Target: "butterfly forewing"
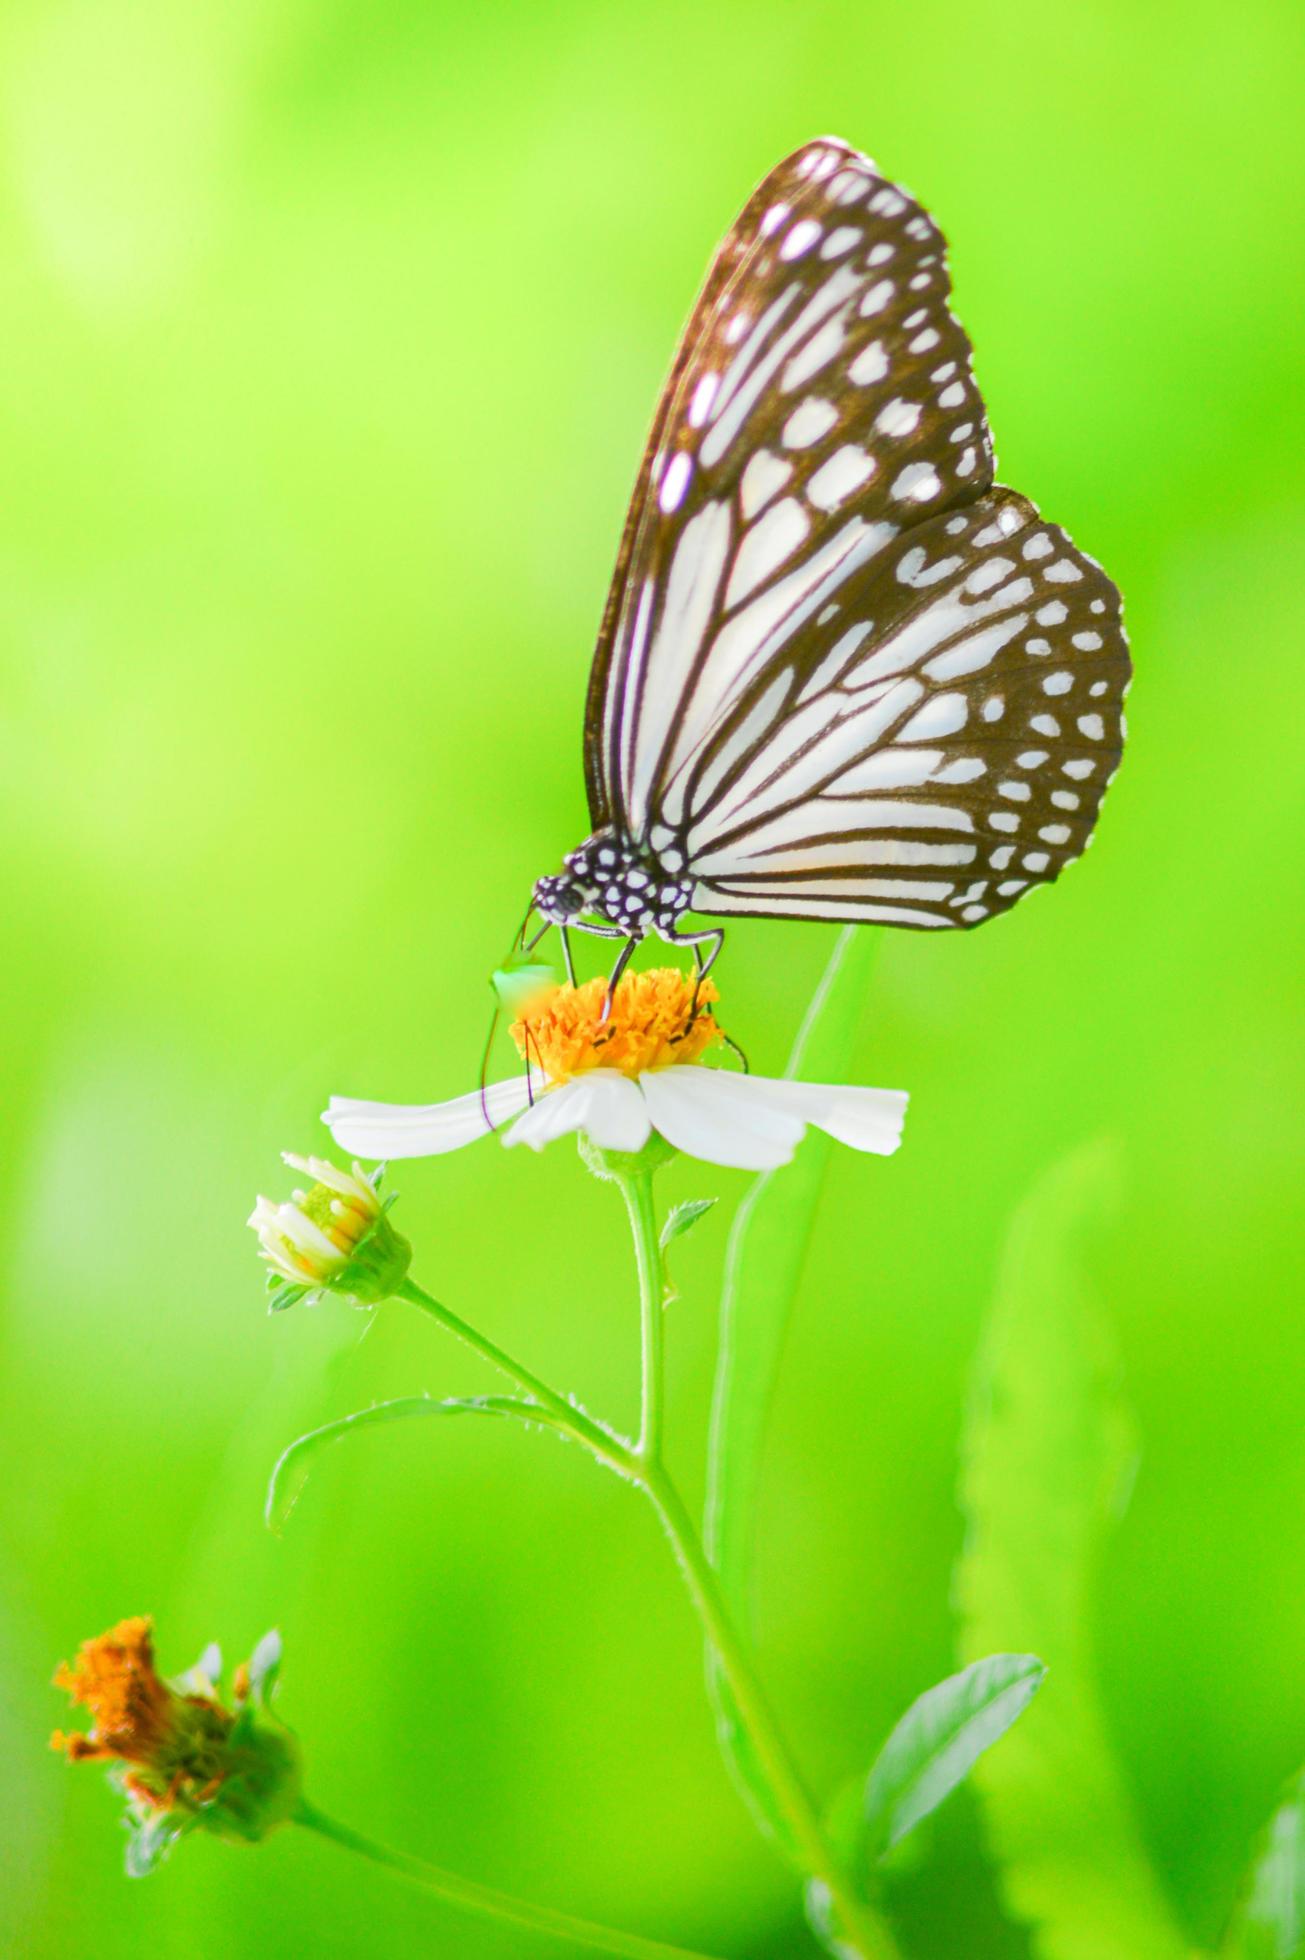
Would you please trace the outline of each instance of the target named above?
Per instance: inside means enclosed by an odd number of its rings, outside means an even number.
[[[992,447],[964,333],[950,312],[943,239],[926,211],[854,151],[830,138],[796,152],[767,177],[721,245],[680,345],[645,452],[595,660],[586,723],[586,767],[594,827],[609,825],[655,855],[675,844],[694,879],[697,910],[878,918],[911,925],[975,925],[1082,850],[1119,748],[1119,703],[1129,672],[1113,585],[1024,499],[992,487]]]
[[[668,742],[671,721],[695,708],[708,720],[746,684],[746,675],[720,676],[739,645],[777,607],[763,604],[793,565],[825,557],[835,569],[875,521],[901,522],[949,499],[978,495],[991,479],[991,449],[964,333],[950,314],[943,239],[926,212],[857,153],[832,141],[809,146],[777,167],[754,194],[716,256],[681,343],[644,456],[593,673],[587,741],[595,823],[613,818],[636,834],[648,816],[648,786],[689,744]],[[691,586],[694,605],[686,623],[675,605]],[[712,646],[726,624],[736,628],[722,646]]]

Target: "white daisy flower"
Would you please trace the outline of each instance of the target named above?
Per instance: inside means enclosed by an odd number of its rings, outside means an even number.
[[[639,1152],[654,1132],[684,1154],[722,1165],[757,1171],[788,1163],[809,1124],[853,1148],[885,1155],[897,1150],[908,1098],[905,1092],[847,1085],[823,1085],[767,1078],[700,1063],[703,1053],[725,1040],[709,1009],[718,996],[710,980],[698,988],[698,1012],[691,1020],[692,983],[675,968],[623,976],[606,1019],[601,1018],[607,984],[599,977],[580,987],[556,986],[525,1004],[511,1031],[529,1071],[444,1103],[408,1106],[333,1097],[323,1117],[338,1146],[361,1158],[377,1160],[439,1154],[459,1148],[507,1123],[502,1141],[539,1149],[560,1136],[582,1130],[600,1149]]]

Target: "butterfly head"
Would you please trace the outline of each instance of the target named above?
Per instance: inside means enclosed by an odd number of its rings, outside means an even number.
[[[592,909],[596,898],[596,889],[580,880],[570,870],[542,877],[535,884],[532,904],[542,920],[555,925],[565,925],[574,921],[582,912]]]

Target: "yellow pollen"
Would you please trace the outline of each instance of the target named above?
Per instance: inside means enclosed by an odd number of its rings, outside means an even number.
[[[347,1254],[352,1252],[366,1231],[375,1222],[360,1207],[332,1193],[329,1217],[321,1222],[325,1234],[340,1251]]]
[[[724,1039],[709,1010],[719,995],[710,979],[699,984],[696,1016],[691,1017],[694,982],[676,968],[626,974],[618,984],[608,1019],[601,1019],[608,983],[599,976],[578,987],[560,985],[527,1000],[510,1032],[522,1056],[557,1085],[591,1069],[613,1069],[633,1077],[645,1071],[698,1062],[706,1049]]]

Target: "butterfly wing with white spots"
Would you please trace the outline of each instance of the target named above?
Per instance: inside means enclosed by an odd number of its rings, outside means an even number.
[[[1123,739],[1120,706],[1130,672],[1117,591],[1103,573],[1023,497],[993,484],[993,451],[966,335],[949,310],[944,241],[927,211],[845,143],[823,138],[783,161],[759,187],[720,247],[678,349],[642,463],[594,661],[586,719],[586,773],[596,838],[567,860],[585,895],[626,931],[672,930],[679,910],[871,919],[907,926],[972,926],[1052,877],[1085,846]]]
[[[764,731],[747,731],[745,706],[721,726],[697,768],[713,777],[711,798],[696,798],[697,775],[686,785],[687,853],[697,883],[692,904],[702,912],[873,919],[904,926],[971,926],[1011,906],[1031,885],[1049,880],[1084,849],[1122,743],[1121,692],[1126,666],[1117,593],[1098,567],[1019,495],[998,487],[962,509],[928,518],[853,575],[796,655],[778,656],[769,673],[777,712]]]

